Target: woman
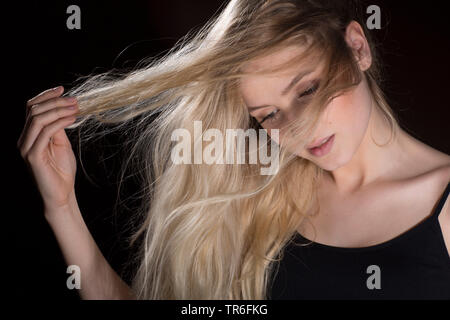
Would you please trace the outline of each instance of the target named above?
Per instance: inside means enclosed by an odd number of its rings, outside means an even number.
[[[448,298],[450,274],[450,210],[447,198],[450,173],[450,157],[420,142],[401,129],[378,84],[383,78],[374,43],[362,19],[362,5],[356,1],[231,0],[221,14],[192,37],[187,37],[165,56],[118,79],[106,74],[92,77],[63,95],[62,87],[46,91],[28,101],[26,124],[18,143],[21,154],[30,166],[43,199],[46,218],[54,232],[68,264],[78,265],[82,271],[81,297],[87,299],[253,299],[276,298],[403,298],[407,297]],[[140,224],[130,243],[139,243],[138,267],[131,287],[124,283],[105,260],[85,225],[77,203],[74,187],[76,162],[64,128],[84,128],[88,139],[93,136],[92,128],[106,134],[113,129],[105,125],[113,123],[128,136],[133,144],[127,164],[137,173],[142,181],[142,209],[135,215]],[[278,170],[274,175],[260,175],[263,163],[249,164],[177,164],[172,161],[173,133],[180,128],[194,134],[194,121],[201,121],[203,130],[264,129],[273,137],[279,134],[280,162]],[[245,150],[236,149],[237,156],[249,157],[259,147],[246,141]],[[192,141],[192,146],[207,145],[205,138]]]

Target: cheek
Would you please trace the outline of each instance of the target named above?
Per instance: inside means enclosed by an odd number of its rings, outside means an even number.
[[[366,88],[365,83],[361,83],[356,89],[349,93],[341,96],[335,99],[336,101],[335,106],[332,110],[333,115],[332,119],[336,121],[336,130],[341,131],[344,133],[352,135],[356,140],[362,139],[367,129],[370,117],[371,109],[371,98],[367,88]]]
[[[303,158],[309,159],[315,162],[317,161],[327,169],[341,166],[350,160],[356,152],[364,137],[368,127],[371,113],[371,98],[369,90],[364,81],[352,91],[344,95],[339,96],[330,102],[321,118],[318,132],[323,135],[330,134],[336,134],[335,144],[332,151],[327,159],[315,159],[307,150],[303,149],[299,152],[299,149],[289,150],[293,153]],[[283,144],[284,137],[283,130],[280,130],[280,143]]]
[[[336,98],[328,105],[322,117],[319,130],[323,135],[328,134],[336,134],[335,144],[332,151],[327,159],[316,159],[309,154],[306,150],[302,150],[299,156],[316,161],[328,169],[341,166],[351,159],[361,143],[367,130],[371,113],[371,100],[370,95],[364,84],[361,84],[351,92]]]
[[[328,119],[326,119],[326,125],[329,125],[331,130],[339,136],[338,142],[343,156],[352,157],[361,143],[366,133],[369,123],[371,112],[371,96],[362,83],[356,89],[351,92],[334,99],[330,105]]]
[[[367,105],[364,99],[360,99],[357,95],[351,94],[346,94],[348,95],[338,97],[330,103],[325,119],[326,125],[332,126],[334,130],[341,134],[350,134],[358,136],[362,134],[367,125],[370,114],[370,110]]]

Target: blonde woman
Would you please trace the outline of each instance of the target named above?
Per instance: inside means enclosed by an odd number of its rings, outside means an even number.
[[[230,0],[220,14],[213,18],[197,33],[186,37],[164,56],[150,61],[146,66],[116,78],[108,73],[91,77],[63,95],[63,87],[47,90],[27,102],[27,120],[18,144],[22,156],[29,165],[44,203],[45,217],[55,234],[67,264],[79,266],[82,272],[80,296],[84,299],[174,299],[421,298],[450,298],[450,206],[449,201],[450,157],[414,138],[400,127],[378,84],[383,77],[375,45],[361,15],[366,9],[357,1],[291,0]],[[133,146],[125,162],[140,177],[142,184],[142,206],[135,218],[140,224],[129,243],[139,245],[138,266],[131,286],[127,285],[108,264],[87,228],[78,206],[74,187],[76,160],[64,129],[82,129],[88,140],[98,128],[104,134],[117,129],[127,134]],[[272,137],[279,136],[279,168],[273,175],[261,175],[262,163],[173,163],[172,151],[177,142],[170,138],[178,128],[195,135],[194,121],[201,121],[203,133],[210,129],[225,133],[227,129],[264,129]],[[235,150],[236,156],[248,157],[260,147],[247,141],[245,148]],[[201,136],[191,140],[192,147],[209,145]]]

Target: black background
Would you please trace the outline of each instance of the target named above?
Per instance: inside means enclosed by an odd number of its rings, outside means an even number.
[[[6,84],[3,94],[7,103],[3,114],[7,118],[2,129],[6,129],[8,162],[5,166],[4,233],[7,237],[6,248],[11,251],[6,264],[10,269],[7,274],[8,292],[19,298],[46,299],[79,299],[76,292],[66,288],[66,266],[51,230],[43,218],[40,197],[15,146],[23,126],[25,101],[44,90],[59,85],[69,88],[77,76],[101,72],[114,68],[131,68],[143,58],[156,55],[173,46],[178,39],[192,29],[201,27],[221,6],[222,0],[177,0],[149,1],[132,2],[66,1],[42,1],[24,4],[16,3],[3,11],[4,35],[4,50],[10,57],[4,60],[4,78]],[[417,138],[438,150],[450,154],[448,90],[450,65],[449,32],[445,2],[377,1],[369,3],[380,5],[382,12],[382,29],[372,31],[382,42],[382,56],[387,70],[385,91],[404,128]],[[124,266],[131,253],[126,247],[124,240],[129,231],[124,226],[135,205],[131,199],[127,202],[128,208],[122,207],[117,214],[113,213],[117,192],[116,174],[120,160],[120,137],[112,137],[106,142],[102,141],[102,152],[94,146],[85,150],[83,161],[90,178],[96,183],[91,184],[79,165],[76,188],[79,205],[88,226],[103,253],[115,270],[122,274],[125,280],[129,281],[129,274]],[[75,3],[81,7],[81,30],[67,30],[66,25],[66,7]],[[137,187],[130,180],[126,185],[123,199],[132,196]]]

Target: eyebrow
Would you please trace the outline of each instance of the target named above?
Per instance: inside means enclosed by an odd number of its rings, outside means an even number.
[[[292,88],[296,84],[304,77],[309,74],[313,72],[312,68],[311,70],[302,71],[293,78],[289,84],[281,93],[282,96],[286,95]],[[248,107],[249,112],[251,112],[258,109],[263,108],[270,106],[271,105],[263,105],[261,106],[254,106]]]

